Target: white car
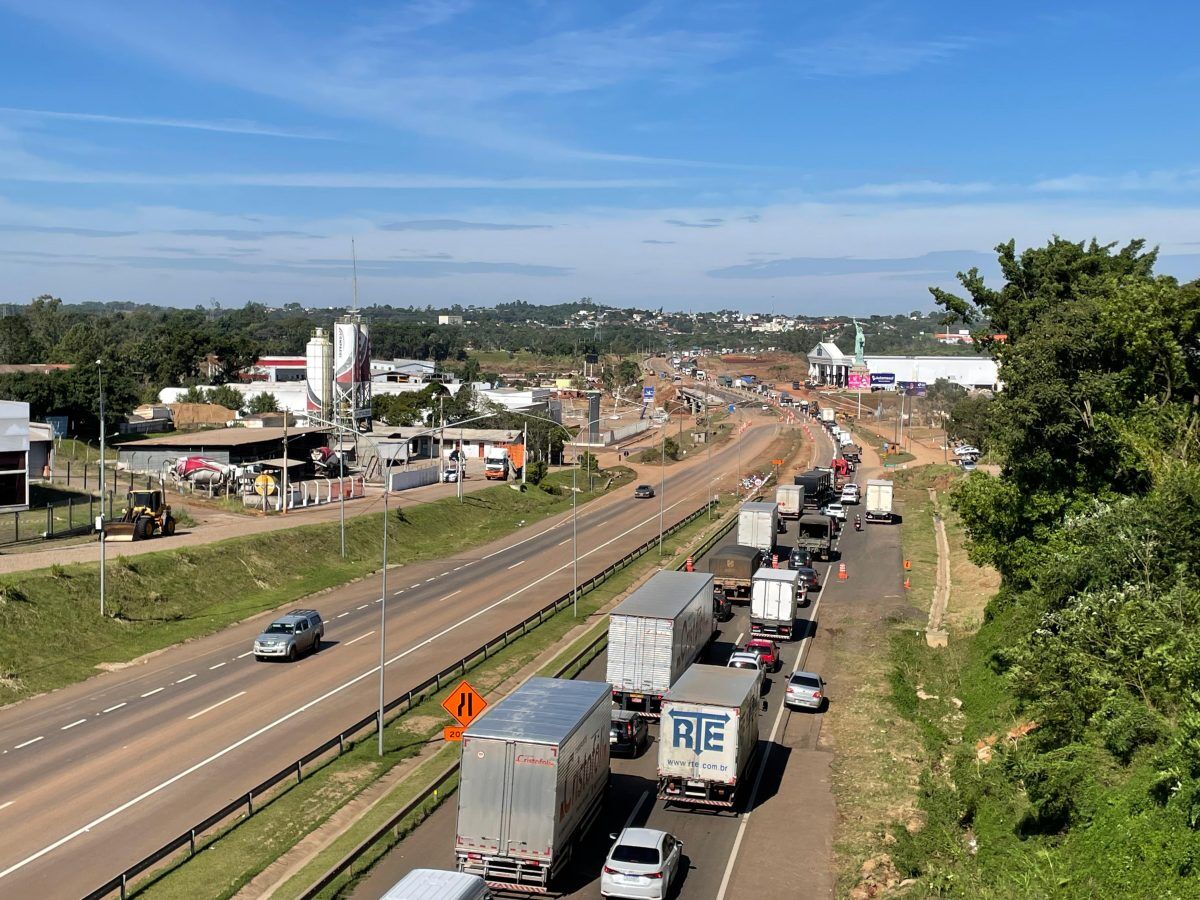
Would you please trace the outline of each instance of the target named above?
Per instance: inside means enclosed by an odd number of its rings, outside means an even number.
[[[674,836],[661,830],[629,827],[613,837],[615,841],[606,858],[601,875],[600,892],[603,897],[661,900],[669,896],[671,887],[681,868],[683,843]]]
[[[978,457],[980,453],[979,449],[969,445],[962,445],[955,448],[953,452],[959,457],[973,456]]]
[[[822,511],[823,514],[836,519],[843,523],[846,521],[846,512],[842,502],[831,502]]]
[[[843,505],[848,504],[858,504],[860,500],[859,486],[855,483],[851,483],[844,486],[841,493],[841,501]]]
[[[757,684],[759,697],[763,695],[765,676],[765,672],[760,655],[754,652],[734,651],[731,655],[725,667],[751,670],[757,673]]]

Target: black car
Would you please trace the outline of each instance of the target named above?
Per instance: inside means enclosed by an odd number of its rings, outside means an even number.
[[[613,709],[610,728],[610,754],[627,754],[632,757],[638,756],[649,744],[648,720],[639,712],[627,710]]]
[[[722,588],[715,588],[713,602],[715,620],[723,622],[730,620],[733,616],[732,604],[726,596]]]
[[[796,570],[802,568],[811,568],[813,560],[811,550],[797,547],[792,550],[788,561],[789,569]]]
[[[634,493],[634,497],[638,499],[647,499],[655,497],[655,492],[652,486],[647,484],[641,484],[636,487]]]

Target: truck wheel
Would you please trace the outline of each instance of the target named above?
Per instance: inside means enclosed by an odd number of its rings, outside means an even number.
[[[149,517],[143,516],[138,518],[134,524],[134,540],[142,540],[150,537],[152,533],[152,523]]]
[[[163,531],[162,533],[166,536],[174,536],[176,528],[176,523],[173,517],[168,517],[164,522]]]
[[[291,663],[296,661],[297,655],[295,646],[294,644],[289,647],[287,655],[287,661]]]

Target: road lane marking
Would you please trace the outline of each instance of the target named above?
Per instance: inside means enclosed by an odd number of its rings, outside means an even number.
[[[374,634],[375,633],[374,629],[358,637],[346,642],[348,646]]]
[[[357,607],[357,610],[360,611],[364,609],[368,608],[369,604],[364,604]]]
[[[507,567],[510,570],[520,566],[524,564],[527,560],[522,560]]]
[[[123,707],[127,705],[126,701],[122,702],[108,708],[102,710],[102,713],[108,713],[114,711]]]
[[[417,583],[410,585],[410,589],[415,589],[420,587],[422,583]]]
[[[629,828],[631,824],[634,820],[642,805],[649,795],[649,790],[644,790],[633,809],[627,818],[623,827],[623,830]]]
[[[338,614],[335,618],[341,619],[340,618],[350,615],[349,614],[349,612],[344,612],[340,614]]]
[[[378,604],[382,602],[383,598],[378,598],[372,602]]]
[[[87,719],[86,718],[82,718],[62,727],[61,726],[60,730],[67,730],[82,724],[86,723]]]
[[[180,684],[190,680],[198,676],[194,673],[188,675],[183,678],[176,681],[175,684]]]
[[[394,596],[398,596],[406,592],[402,589],[394,592]]]
[[[430,577],[425,580],[425,583],[434,582],[432,581],[436,580],[436,576],[432,577]]]
[[[741,643],[742,638],[744,635],[744,631],[740,632],[735,640],[735,646]]]
[[[209,712],[244,695],[247,691],[241,691],[204,709],[187,717],[188,720],[192,720]]]
[[[240,659],[250,655],[255,651],[251,650],[238,655],[235,659]]]
[[[217,669],[226,665],[224,661],[209,667],[210,671]]]
[[[453,592],[439,599],[437,602],[441,602],[448,599],[460,593],[461,593],[461,589]]]
[[[377,674],[380,669],[377,665],[272,721],[130,799],[0,871],[0,879],[7,877],[172,786],[185,778],[223,758],[272,730],[359,683]],[[384,665],[390,665],[423,648],[570,567],[573,562],[568,562],[557,569],[451,625],[386,661]],[[604,549],[608,546],[656,519],[655,515],[636,524],[582,555],[584,558]],[[681,499],[667,508],[672,509],[686,501]]]
[[[465,565],[462,565],[454,567],[453,571],[458,571],[465,567],[463,566]]]
[[[13,748],[18,750],[36,743],[43,740],[45,736],[39,736],[37,737],[17,745]]]
[[[145,698],[151,696],[160,692],[164,690],[165,688],[161,686],[157,688],[142,694],[141,693],[141,698]]]
[[[441,573],[438,577],[444,577],[449,575],[451,571],[449,571]]]
[[[557,546],[562,546],[566,544],[572,542],[570,541],[573,539],[569,538],[559,543]]]
[[[0,805],[0,811],[12,805],[16,801],[8,801]]]

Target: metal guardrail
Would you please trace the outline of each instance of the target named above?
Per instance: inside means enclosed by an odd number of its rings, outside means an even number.
[[[85,896],[85,900],[98,900],[115,892],[125,900],[131,880],[186,846],[189,857],[195,855],[198,838],[223,821],[244,810],[247,818],[255,813],[255,801],[276,785],[294,778],[298,784],[304,777],[304,767],[336,749],[339,757],[359,733],[380,723],[377,709],[340,732],[149,854]],[[509,641],[522,636],[571,604],[574,592],[567,592],[496,637],[383,706],[385,715],[403,706],[405,713],[442,689],[444,680],[454,676],[463,676],[470,667],[489,658],[490,654],[508,646]],[[646,541],[579,585],[579,596],[589,592],[657,544],[657,536]],[[663,530],[665,534],[673,534],[706,513],[713,502],[709,501],[673,525]]]

